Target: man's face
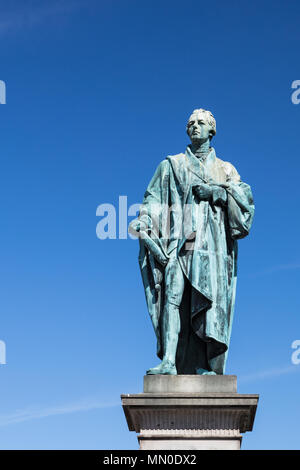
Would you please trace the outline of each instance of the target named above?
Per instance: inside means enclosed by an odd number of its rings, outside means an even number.
[[[187,131],[192,143],[201,143],[207,141],[210,137],[211,127],[207,120],[207,119],[204,113],[198,112],[199,113],[192,114],[188,122]]]

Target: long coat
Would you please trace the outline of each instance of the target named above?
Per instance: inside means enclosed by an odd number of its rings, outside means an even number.
[[[250,186],[240,181],[240,177],[233,165],[217,158],[212,147],[204,163],[195,157],[188,146],[185,153],[169,156],[160,163],[145,193],[139,216],[147,225],[147,233],[151,238],[152,245],[167,259],[170,252],[176,249],[176,254],[186,280],[184,296],[180,308],[181,328],[177,350],[176,360],[177,372],[181,374],[195,374],[199,355],[204,353],[199,341],[205,342],[208,365],[217,374],[224,374],[231,332],[235,299],[237,268],[237,239],[243,238],[249,233],[254,213],[254,206]],[[139,261],[145,292],[148,309],[157,338],[157,356],[162,358],[164,346],[162,343],[161,324],[165,298],[164,267],[152,250],[140,239]],[[194,195],[193,187],[204,182],[210,184],[223,185],[227,193],[227,202],[225,207],[215,204],[213,200],[200,200]]]

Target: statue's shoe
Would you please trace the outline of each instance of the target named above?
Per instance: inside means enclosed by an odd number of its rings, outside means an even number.
[[[175,366],[175,365],[168,361],[162,361],[159,365],[153,368],[151,368],[145,373],[148,375],[156,375],[160,374],[165,375],[177,375],[177,370]]]
[[[196,374],[199,375],[218,375],[213,371],[209,371],[202,368],[198,368],[197,370],[196,368]]]

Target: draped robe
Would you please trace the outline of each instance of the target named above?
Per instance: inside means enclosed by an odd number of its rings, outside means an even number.
[[[138,219],[144,222],[147,227],[146,231],[159,251],[166,257],[174,250],[186,280],[183,298],[180,307],[180,318],[181,326],[176,357],[177,374],[195,374],[199,360],[199,354],[203,354],[203,348],[199,342],[205,342],[208,368],[218,374],[224,373],[231,332],[234,309],[237,272],[237,240],[248,235],[254,214],[254,206],[250,186],[242,181],[234,166],[217,158],[212,147],[203,163],[192,153],[188,145],[185,153],[169,156],[160,163],[145,193]],[[166,288],[171,290],[173,286],[165,286],[163,265],[144,242],[141,237],[140,242],[139,261],[145,292],[148,309],[157,339],[157,356],[162,359],[164,348],[161,331],[161,322],[164,306]],[[226,185],[227,201],[224,208],[216,203],[216,191],[210,201],[199,200],[193,191],[193,187],[205,182],[209,184]]]

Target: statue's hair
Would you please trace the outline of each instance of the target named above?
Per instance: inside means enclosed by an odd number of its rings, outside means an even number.
[[[190,121],[193,115],[197,113],[201,113],[205,115],[208,123],[211,127],[211,135],[212,133],[211,139],[215,134],[216,136],[216,121],[213,115],[209,110],[204,110],[206,109],[198,108],[200,109],[195,109],[190,116],[188,122]],[[187,125],[187,132],[188,130],[188,123]]]

